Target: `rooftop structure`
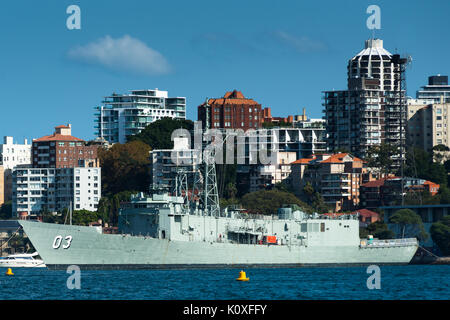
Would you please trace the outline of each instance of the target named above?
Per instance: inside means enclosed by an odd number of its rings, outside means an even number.
[[[428,79],[428,85],[422,86],[422,90],[418,90],[416,93],[416,98],[422,100],[426,101],[426,103],[450,103],[450,86],[448,83],[448,76],[443,76],[439,74],[434,76],[430,76]]]

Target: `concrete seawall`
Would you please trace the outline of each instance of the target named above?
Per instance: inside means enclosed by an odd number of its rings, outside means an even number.
[[[450,265],[450,257],[440,257],[438,258],[433,262],[430,264],[443,265]]]

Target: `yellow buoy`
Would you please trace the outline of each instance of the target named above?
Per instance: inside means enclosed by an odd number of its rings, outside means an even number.
[[[235,280],[240,281],[249,281],[249,278],[246,277],[246,273],[244,271],[240,271],[239,276],[240,277]]]
[[[11,276],[15,274],[13,273],[11,268],[8,268],[5,274]]]

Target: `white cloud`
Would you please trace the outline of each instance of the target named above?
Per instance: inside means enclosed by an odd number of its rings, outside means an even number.
[[[74,60],[80,61],[85,63],[101,65],[110,69],[125,71],[149,75],[156,75],[169,73],[171,68],[165,57],[157,51],[147,46],[144,42],[126,35],[120,38],[114,39],[108,35],[88,44],[70,49],[68,53],[68,57]]]
[[[305,36],[298,37],[283,31],[276,31],[271,34],[279,41],[294,48],[297,51],[301,53],[323,51],[327,49],[326,45],[322,41],[313,40]]]

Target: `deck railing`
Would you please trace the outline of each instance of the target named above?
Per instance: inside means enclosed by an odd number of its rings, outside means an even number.
[[[418,243],[417,239],[415,238],[404,238],[402,239],[395,239],[381,240],[377,239],[371,240],[365,239],[360,241],[360,247],[383,247],[402,246],[406,246],[417,245]]]

